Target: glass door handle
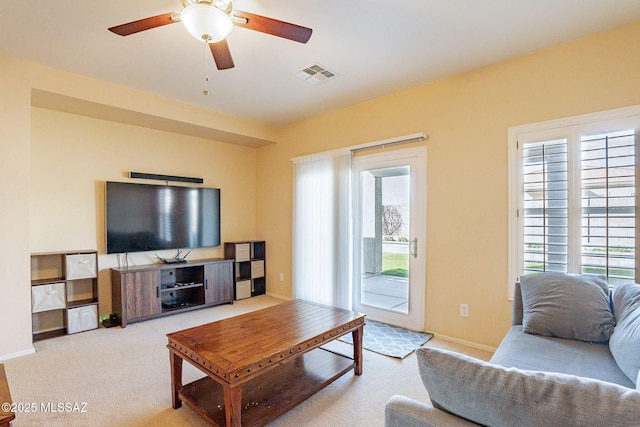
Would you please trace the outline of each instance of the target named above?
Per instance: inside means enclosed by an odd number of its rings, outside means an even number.
[[[417,254],[418,248],[417,238],[415,238],[411,240],[409,244],[409,251],[411,255],[415,258],[417,258]]]

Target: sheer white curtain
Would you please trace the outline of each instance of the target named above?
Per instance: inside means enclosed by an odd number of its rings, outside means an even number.
[[[293,236],[293,297],[347,309],[351,308],[351,152],[336,154],[327,153],[294,159]]]

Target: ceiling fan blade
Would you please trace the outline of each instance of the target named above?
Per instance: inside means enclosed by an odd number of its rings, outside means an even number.
[[[110,31],[121,36],[127,36],[139,32],[170,24],[177,22],[179,22],[179,20],[174,19],[176,12],[171,12],[127,23],[109,28],[107,29]]]
[[[234,64],[226,39],[224,39],[219,42],[213,43],[209,43],[210,49],[212,54],[218,70],[223,70],[233,68]]]
[[[309,40],[312,34],[312,29],[266,17],[249,13],[247,12],[234,10],[233,16],[246,19],[246,23],[234,21],[235,25],[257,31],[284,38],[298,42],[305,43]]]

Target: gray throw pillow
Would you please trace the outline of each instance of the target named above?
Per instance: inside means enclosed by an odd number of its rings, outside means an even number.
[[[616,323],[611,308],[608,287],[605,277],[598,275],[583,275],[548,272],[546,273],[524,275],[520,279],[523,307],[523,329],[525,333],[573,339],[590,342],[608,342]]]
[[[638,376],[640,371],[640,285],[633,283],[624,283],[615,286],[612,295],[613,312],[617,320],[617,324],[609,342],[609,348],[619,368],[633,381],[637,383]]]
[[[506,427],[513,426],[618,426],[638,426],[640,421],[640,392],[616,384],[570,375],[521,370],[495,365],[457,353],[425,347],[417,350],[419,369],[422,380],[435,407],[482,425]]]

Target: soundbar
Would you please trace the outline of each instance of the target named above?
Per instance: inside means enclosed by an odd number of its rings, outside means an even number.
[[[136,172],[129,172],[129,177],[131,178],[148,179],[165,181],[184,182],[202,184],[205,180],[202,178],[187,177],[167,175],[155,174]]]

